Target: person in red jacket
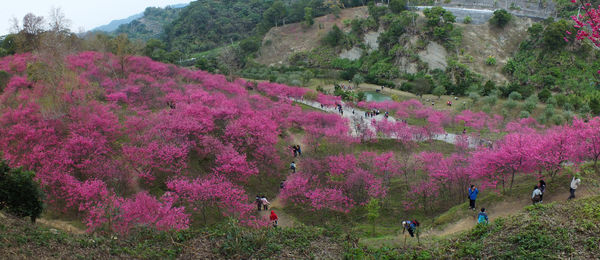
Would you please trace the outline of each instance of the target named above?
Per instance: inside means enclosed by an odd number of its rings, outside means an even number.
[[[278,217],[272,209],[270,216],[270,220],[273,222],[273,226],[276,227],[277,227],[278,223]]]

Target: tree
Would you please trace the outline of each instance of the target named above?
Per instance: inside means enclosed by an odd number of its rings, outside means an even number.
[[[265,19],[271,24],[275,25],[276,27],[279,25],[279,21],[283,20],[283,24],[285,24],[285,22],[284,18],[285,18],[287,14],[287,10],[283,2],[279,0],[278,0],[274,2],[273,3],[270,8],[265,11],[263,15],[263,19]]]
[[[489,19],[490,24],[494,25],[501,28],[505,27],[510,21],[512,19],[512,15],[505,10],[506,9],[502,9],[494,11],[493,16]]]
[[[309,7],[305,7],[304,10],[304,21],[307,26],[311,26],[314,24],[313,13],[313,9]]]
[[[18,217],[24,217],[29,216],[33,224],[36,220],[41,214],[43,209],[43,202],[42,202],[44,195],[38,183],[34,180],[35,174],[30,171],[26,171],[21,168],[11,169],[6,162],[0,160],[0,210],[7,208],[8,212]]]
[[[450,34],[454,29],[453,23],[456,21],[456,17],[450,12],[439,6],[435,6],[437,7],[427,8],[422,11],[427,19],[427,23],[426,25],[430,33],[435,37],[441,40],[447,40],[450,36]]]
[[[354,84],[355,88],[358,88],[359,85],[363,83],[364,83],[365,80],[363,76],[357,73],[357,74],[354,75],[352,79],[352,83]]]
[[[332,26],[332,30],[328,32],[324,38],[322,39],[323,43],[329,45],[333,47],[341,45],[344,41],[345,39],[345,35],[343,31],[336,25]]]
[[[444,86],[442,85],[441,85],[437,86],[437,87],[433,89],[432,94],[438,97],[439,100],[441,97],[441,95],[445,95],[446,94],[446,90]]]
[[[596,47],[600,47],[600,8],[594,8],[591,3],[579,0],[578,7],[585,12],[578,16],[572,16],[573,21],[577,24],[574,27],[577,29],[576,38],[578,40],[589,39]],[[571,31],[566,31],[567,35],[571,35]],[[571,0],[572,3],[576,3],[578,0]],[[564,37],[564,41],[568,41],[567,37]]]
[[[388,5],[390,10],[394,13],[398,14],[405,10],[407,10],[407,5],[405,0],[391,0]]]
[[[378,199],[371,199],[367,205],[366,204],[367,213],[367,217],[372,226],[371,235],[375,235],[375,225],[376,221],[380,214],[379,212],[380,210],[380,204]]]
[[[567,33],[571,26],[567,22],[566,20],[560,20],[549,24],[546,28],[543,33],[543,37],[542,37],[545,47],[549,49],[557,49],[565,46],[568,44],[569,38],[573,39],[569,34],[565,35],[565,31]]]

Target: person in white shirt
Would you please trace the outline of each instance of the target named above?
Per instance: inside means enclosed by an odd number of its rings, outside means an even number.
[[[534,190],[532,194],[531,201],[532,199],[533,204],[536,204],[540,202],[541,200],[542,192],[539,188],[538,186],[534,186]]]
[[[571,182],[570,187],[570,195],[568,199],[569,200],[575,198],[575,192],[581,182],[581,180],[576,176],[574,176]]]

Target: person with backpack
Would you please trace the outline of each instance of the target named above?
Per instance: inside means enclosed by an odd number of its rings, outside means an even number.
[[[302,151],[300,147],[300,145],[296,145],[296,149],[298,153],[299,156],[302,156]]]
[[[271,212],[271,213],[269,218],[273,225],[273,227],[277,227],[278,225],[278,217],[272,209]]]
[[[489,222],[488,216],[486,212],[485,213],[485,208],[481,208],[481,210],[479,214],[478,215],[478,224],[488,224]]]
[[[546,184],[544,180],[542,180],[544,179],[540,180],[538,185],[541,192],[542,193],[540,197],[540,203],[544,202],[543,201],[543,196],[545,192]]]
[[[469,190],[468,191],[468,192],[470,203],[469,209],[475,210],[475,204],[477,196],[479,192],[475,185],[471,185]]]
[[[578,177],[579,176],[575,175],[572,180],[570,186],[570,195],[568,199],[569,200],[575,198],[575,192],[579,185],[580,185],[581,181]]]
[[[261,198],[261,202],[263,206],[263,210],[267,211],[268,209],[268,205],[270,205],[270,203],[264,195]]]
[[[403,232],[401,233],[405,234],[405,231],[409,231],[408,232],[411,237],[414,237],[416,235],[419,242],[419,235],[418,228],[420,225],[420,223],[416,220],[407,220],[402,222],[403,230]],[[405,238],[405,245],[406,243],[406,235]]]
[[[296,171],[296,166],[294,161],[292,161],[291,165],[290,163],[290,168],[294,174]]]
[[[533,191],[531,200],[534,205],[540,202],[541,200],[542,193],[539,187],[537,185],[535,186]]]
[[[260,196],[258,195],[256,195],[256,202],[258,211],[261,211],[262,205],[262,201]]]

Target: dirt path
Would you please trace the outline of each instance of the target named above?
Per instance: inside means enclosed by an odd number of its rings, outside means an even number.
[[[58,220],[54,220],[42,218],[38,218],[36,221],[37,224],[41,224],[55,229],[62,230],[62,231],[74,234],[85,234],[85,230],[78,228],[71,224],[66,221]],[[0,212],[0,219],[7,218],[4,214]]]
[[[515,214],[523,210],[525,206],[532,205],[529,200],[522,199],[518,200],[501,202],[491,207],[486,209],[491,222],[492,221],[498,218],[505,217]],[[466,217],[446,226],[442,230],[434,229],[423,233],[422,237],[433,236],[445,236],[468,230],[474,227],[477,223],[476,215],[480,212],[474,211],[472,216]],[[564,192],[552,193],[550,190],[544,198],[544,203],[559,202],[565,201],[570,195],[568,191]],[[582,187],[576,192],[577,198],[585,198],[597,194],[593,191],[593,187]]]
[[[278,226],[281,227],[294,227],[295,222],[293,218],[293,217],[287,214],[282,210],[283,206],[280,201],[278,197],[277,196],[274,200],[270,201],[271,205],[269,209],[270,210],[264,211],[264,210],[259,212],[260,216],[266,219],[269,219],[270,214],[271,210],[275,211],[278,217]]]

